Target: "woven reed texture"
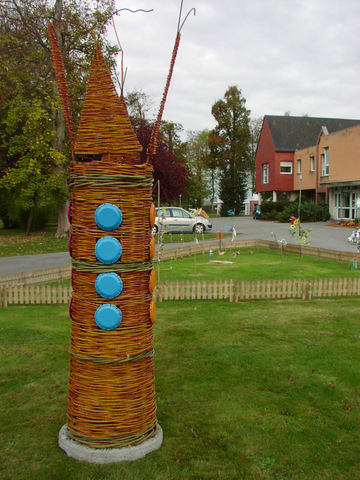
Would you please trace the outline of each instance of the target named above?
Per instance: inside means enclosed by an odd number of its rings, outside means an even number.
[[[75,154],[92,154],[137,152],[141,152],[142,148],[135,134],[128,115],[124,99],[117,94],[103,56],[99,50],[97,50],[94,57],[84,103],[82,109],[80,122],[77,133],[75,145]]]
[[[74,437],[79,436],[81,442],[96,448],[106,448],[120,446],[134,445],[144,440],[144,434],[155,434],[156,416],[153,358],[151,357],[135,362],[103,365],[81,360],[71,356],[71,372],[77,372],[70,375],[69,386],[68,421],[70,436]]]
[[[107,161],[95,162],[81,162],[73,163],[71,167],[71,187],[72,221],[71,254],[74,259],[79,260],[96,261],[94,249],[97,240],[104,236],[104,231],[99,228],[94,221],[94,215],[97,208],[104,203],[114,203],[122,210],[123,218],[121,225],[110,234],[120,241],[123,250],[121,262],[137,262],[149,260],[149,250],[151,246],[151,223],[150,214],[153,210],[151,193],[152,181],[152,167],[144,165],[139,166],[123,165],[118,163],[112,164]],[[106,185],[101,182],[106,179]],[[92,173],[86,173],[89,169]]]
[[[122,292],[116,299],[109,300],[93,298],[84,296],[80,296],[73,294],[71,306],[71,316],[74,321],[73,330],[71,334],[71,347],[73,351],[79,354],[89,355],[93,350],[93,357],[112,357],[116,356],[124,358],[128,355],[136,355],[146,352],[152,348],[153,336],[150,318],[150,311],[151,295],[141,292],[136,295],[123,296]],[[122,320],[120,326],[116,329],[109,332],[100,330],[94,322],[94,314],[97,308],[104,304],[108,304],[109,302],[122,310]]]
[[[117,96],[102,55],[97,51],[93,64],[75,145],[75,161],[70,165],[71,211],[72,234],[69,245],[73,263],[72,279],[73,293],[70,308],[71,324],[69,396],[67,430],[70,438],[93,448],[116,448],[139,444],[156,433],[156,412],[153,361],[153,325],[156,313],[152,295],[155,279],[151,260],[154,252],[154,239],[151,234],[155,219],[151,193],[153,168],[149,165],[140,165],[140,146],[130,124],[124,101]],[[120,275],[124,288],[116,298],[106,299],[96,292],[95,283],[98,273],[111,272]],[[121,242],[122,256],[113,264],[103,264],[95,256],[95,244],[108,235]],[[114,204],[122,211],[122,221],[118,228],[106,232],[95,223],[95,212],[102,204]],[[95,311],[106,304],[119,308],[122,314],[120,325],[110,331],[99,328],[94,319]]]
[[[128,272],[120,272],[119,274],[123,282],[123,289],[121,294],[122,298],[126,297],[127,298],[140,292],[145,293],[147,289],[149,293],[152,293],[154,288],[154,283],[156,280],[156,273],[154,267],[149,270],[145,270],[141,272],[136,272],[132,271]],[[102,297],[96,293],[95,284],[97,276],[97,272],[89,271],[85,272],[74,269],[72,272],[72,285],[74,294],[84,297],[88,297],[101,299]],[[113,267],[111,270],[117,273]],[[155,276],[154,281],[151,277]],[[151,289],[151,283],[153,284]]]

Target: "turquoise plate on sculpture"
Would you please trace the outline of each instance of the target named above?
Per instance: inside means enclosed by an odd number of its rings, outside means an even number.
[[[120,325],[122,318],[122,313],[120,309],[115,306],[111,304],[104,304],[96,310],[94,315],[95,321],[98,327],[103,330],[110,331],[116,329]]]
[[[95,282],[95,288],[98,294],[104,298],[111,299],[117,297],[121,293],[123,288],[123,284],[122,280],[119,275],[114,272],[110,272],[108,273],[103,273],[98,275]]]
[[[122,247],[120,243],[116,238],[110,236],[106,236],[101,238],[96,242],[95,247],[95,255],[98,260],[102,263],[107,264],[111,264],[117,262],[120,258],[122,254]]]
[[[99,206],[95,212],[94,217],[95,221],[99,228],[103,230],[109,231],[114,230],[120,226],[122,222],[122,213],[120,209],[115,204],[106,203]]]

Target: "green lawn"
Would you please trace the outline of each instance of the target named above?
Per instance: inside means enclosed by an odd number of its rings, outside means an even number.
[[[55,238],[54,234],[55,230],[54,228],[48,228],[41,232],[36,232],[26,236],[23,232],[16,230],[8,230],[0,229],[0,257],[14,256],[36,254],[60,252],[67,251],[68,247],[68,242],[67,238]]]
[[[1,397],[0,478],[4,480],[98,480],[207,480],[276,480],[285,479],[308,480],[339,480],[360,479],[359,350],[359,297],[304,301],[289,300],[245,302],[240,305],[226,302],[165,302],[158,305],[158,317],[155,325],[156,377],[158,420],[164,431],[164,442],[161,449],[136,462],[99,466],[79,462],[67,457],[57,446],[57,435],[66,418],[69,332],[70,326],[67,308],[54,306],[10,307],[1,310],[0,328],[1,342]]]
[[[357,277],[360,273],[360,265],[358,270],[351,270],[349,263],[340,263],[330,260],[320,260],[316,258],[291,254],[281,255],[280,251],[261,248],[253,249],[249,248],[228,250],[221,256],[214,247],[213,255],[209,255],[208,251],[191,257],[179,256],[171,260],[161,261],[157,267],[158,277],[161,281],[204,280],[232,280],[236,281],[245,280],[282,279],[313,278],[326,278]],[[222,264],[210,263],[214,261],[231,262]]]

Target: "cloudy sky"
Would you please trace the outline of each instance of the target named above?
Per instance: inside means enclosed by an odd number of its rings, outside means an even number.
[[[253,119],[267,114],[282,115],[287,111],[292,115],[347,118],[360,118],[360,0],[183,0],[183,18],[192,7],[196,8],[196,15],[190,15],[182,30],[182,38],[163,119],[183,124],[185,131],[212,128],[216,125],[210,111],[213,103],[222,97],[230,85],[238,85]],[[115,18],[116,29],[124,52],[124,64],[128,68],[124,91],[141,90],[152,98],[156,110],[160,102],[168,70],[178,22],[180,0],[116,0],[117,8],[154,9],[151,13],[135,13],[123,12]],[[116,37],[110,27],[111,39]]]

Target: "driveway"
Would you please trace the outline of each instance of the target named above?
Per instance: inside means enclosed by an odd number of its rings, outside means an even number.
[[[354,229],[334,226],[330,221],[325,222],[320,222],[304,223],[302,226],[306,229],[311,228],[312,230],[308,238],[311,246],[335,250],[353,252],[357,252],[357,246],[349,242],[348,239]],[[267,221],[255,220],[250,217],[234,217],[234,227],[237,233],[237,239],[255,239],[274,240],[271,234],[272,231],[277,240],[285,239],[289,243],[297,243],[295,239],[289,234],[290,223],[280,223]],[[226,232],[232,224],[232,218],[212,218],[213,232],[221,231]]]
[[[212,218],[213,232],[228,232],[230,227],[233,225],[237,233],[236,239],[256,239],[275,240],[271,233],[275,235],[277,240],[285,239],[289,243],[296,243],[295,239],[289,234],[289,224],[285,224],[273,222],[254,220],[250,217],[222,217],[220,218]],[[57,253],[38,255],[32,255],[13,257],[0,257],[0,276],[5,275],[51,268],[59,266],[71,265],[71,258],[68,252]],[[353,229],[335,227],[329,222],[315,222],[302,225],[306,228],[312,228],[309,238],[311,246],[320,247],[334,250],[352,252],[357,253],[357,246],[349,242],[348,239]],[[165,244],[163,248],[169,248],[171,244]],[[172,247],[177,246],[172,243]]]

